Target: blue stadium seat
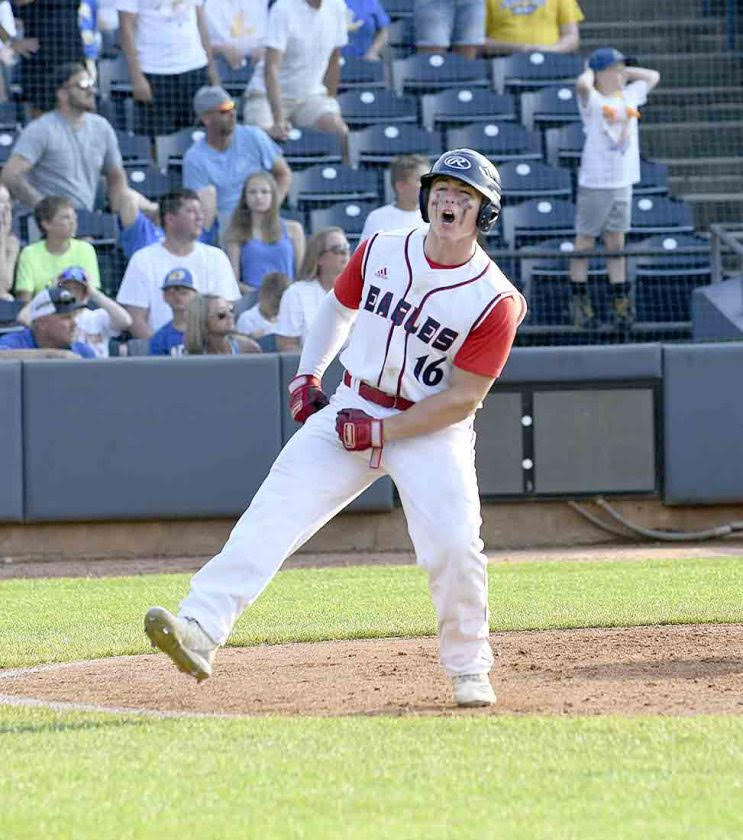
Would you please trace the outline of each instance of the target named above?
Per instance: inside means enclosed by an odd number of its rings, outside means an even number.
[[[361,58],[340,56],[340,69],[339,92],[357,88],[387,88],[384,63],[380,61],[368,61]]]
[[[318,131],[310,128],[304,129],[293,128],[290,132],[289,139],[280,144],[284,158],[291,167],[304,167],[315,164],[324,163],[340,163],[342,158],[341,142],[338,135],[331,133]]]
[[[574,86],[560,85],[553,85],[536,91],[523,93],[521,97],[521,120],[524,126],[530,130],[537,129],[541,130],[570,123],[580,119]]]
[[[405,123],[418,124],[418,113],[417,98],[410,96],[397,96],[392,91],[381,89],[358,89],[340,94],[338,100],[344,120],[350,127],[364,127],[381,122],[388,124],[395,123]]]
[[[574,235],[575,205],[571,202],[562,200],[534,199],[520,204],[504,207],[501,214],[503,223],[503,237],[508,246],[515,248],[553,237],[568,237]]]
[[[0,324],[5,326],[15,324],[17,315],[23,307],[23,301],[17,300],[0,300]]]
[[[414,0],[384,0],[383,5],[388,15],[394,20],[400,18],[413,16]]]
[[[180,188],[180,178],[177,173],[172,171],[163,172],[154,165],[142,166],[129,166],[125,164],[128,182],[131,187],[152,200],[158,199],[167,193]]]
[[[430,132],[418,127],[404,124],[394,125],[380,124],[349,134],[349,148],[353,164],[388,165],[396,155],[419,153],[434,159],[442,153],[440,134],[436,132]]]
[[[527,131],[522,125],[513,123],[492,123],[476,123],[446,131],[446,148],[456,148],[467,147],[477,150],[497,163],[513,160],[542,160],[541,138],[539,134]]]
[[[545,157],[548,163],[554,166],[566,166],[574,170],[579,166],[582,152],[585,142],[585,133],[581,122],[575,122],[561,128],[550,128],[545,131]]]
[[[234,97],[239,98],[243,95],[247,85],[252,77],[254,70],[253,62],[246,58],[238,68],[234,68],[222,58],[218,56],[216,63],[220,78],[222,87]]]
[[[653,195],[647,196],[640,195],[633,198],[632,205],[632,219],[629,235],[633,237],[644,236],[655,234],[670,233],[674,234],[693,233],[694,229],[693,209],[685,203],[666,197]]]
[[[182,166],[182,157],[195,141],[206,136],[203,127],[184,128],[168,135],[160,135],[155,138],[155,153],[157,166],[163,170],[180,170]]]
[[[409,17],[395,19],[388,28],[388,45],[394,58],[405,58],[415,51],[415,31],[413,19]]]
[[[552,167],[539,161],[510,161],[498,166],[501,179],[502,195],[505,204],[536,198],[546,197],[572,200],[572,180],[568,170]]]
[[[499,122],[516,121],[517,117],[514,97],[508,94],[499,94],[484,88],[466,88],[450,89],[434,94],[428,94],[421,97],[422,123],[426,129],[441,129],[479,122]]]
[[[0,130],[0,165],[4,164],[11,156],[16,142],[20,132],[17,130]]]
[[[77,237],[89,239],[95,247],[114,246],[118,243],[118,233],[117,220],[115,214],[103,212],[90,211],[83,209],[77,209]]]
[[[16,102],[12,100],[0,103],[0,131],[7,131],[14,132],[19,126],[21,122],[20,116]]]
[[[152,156],[152,142],[150,137],[146,135],[138,135],[127,132],[117,131],[117,137],[122,157],[124,162],[130,164],[143,166],[153,163]]]
[[[134,121],[134,99],[130,96],[113,98],[103,97],[99,98],[97,107],[98,113],[110,122],[117,132],[130,133],[133,131]]]
[[[633,186],[633,195],[637,196],[644,195],[667,195],[668,191],[668,166],[664,164],[652,161],[641,159],[640,165],[641,169],[641,181]]]
[[[443,55],[423,53],[418,53],[407,58],[394,60],[391,65],[392,85],[398,94],[434,92],[447,88],[478,87],[490,88],[490,83],[488,63],[482,59],[468,59],[453,53]]]
[[[327,208],[317,209],[310,212],[310,230],[312,234],[325,227],[337,226],[343,229],[351,245],[355,245],[358,241],[368,214],[379,206],[378,202],[351,202],[336,203]]]
[[[292,207],[299,207],[310,209],[341,201],[378,201],[378,182],[377,173],[371,170],[360,170],[342,165],[320,164],[295,173],[290,189],[289,202]]]
[[[98,62],[98,88],[101,96],[105,97],[124,96],[131,96],[132,90],[128,67],[125,57],[123,53],[112,59],[103,59]]]
[[[579,55],[535,51],[528,53],[516,53],[506,57],[496,59],[492,61],[493,88],[502,93],[511,90],[534,90],[550,85],[574,84],[577,77],[583,70],[583,60]]]

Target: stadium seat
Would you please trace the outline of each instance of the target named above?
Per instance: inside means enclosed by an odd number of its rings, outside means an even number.
[[[234,97],[238,98],[242,97],[247,85],[251,79],[254,71],[254,65],[249,59],[245,59],[239,68],[234,68],[227,62],[219,56],[216,61],[221,82],[221,86]]]
[[[668,191],[668,167],[664,164],[641,159],[640,167],[641,169],[641,181],[633,186],[633,195],[637,196],[644,195],[667,195]]]
[[[15,324],[17,315],[24,306],[24,302],[19,300],[0,300],[0,325],[8,326],[7,325]]]
[[[572,180],[568,170],[552,167],[539,161],[509,161],[499,166],[503,199],[505,204],[536,198],[546,197],[572,200]]]
[[[498,122],[515,121],[517,117],[514,97],[508,94],[498,94],[485,88],[466,88],[458,89],[450,89],[434,94],[428,94],[421,97],[422,125],[429,130],[446,128],[479,122]]]
[[[109,121],[114,128],[119,132],[126,133],[132,133],[134,124],[134,99],[130,96],[111,98],[103,97],[99,98],[97,108],[99,114]]]
[[[305,209],[311,209],[342,201],[378,200],[378,183],[377,174],[370,170],[358,170],[347,166],[326,164],[310,167],[294,174],[290,188],[289,202],[292,207],[300,206]]]
[[[19,126],[21,121],[16,102],[12,101],[0,102],[0,131],[7,131],[14,132]]]
[[[574,86],[559,86],[549,86],[536,91],[523,93],[521,97],[521,122],[529,130],[537,129],[541,130],[573,122],[580,119]]]
[[[289,139],[280,144],[284,158],[291,167],[304,167],[315,164],[324,163],[340,163],[342,158],[341,144],[340,139],[336,134],[309,129],[303,129],[293,128],[289,134]]]
[[[340,56],[340,69],[339,92],[357,88],[367,89],[372,88],[387,88],[384,63],[380,61],[368,61],[361,58]]]
[[[358,241],[368,214],[379,206],[379,202],[340,202],[329,207],[310,211],[310,232],[314,233],[325,227],[332,226],[341,227],[353,247]]]
[[[413,17],[414,0],[384,0],[383,5],[387,13],[392,20],[400,18],[409,17]]]
[[[553,237],[569,237],[574,234],[575,206],[572,202],[562,200],[534,199],[520,204],[504,207],[502,211],[503,237],[508,246],[515,248]]]
[[[391,51],[393,58],[405,58],[415,51],[415,32],[413,19],[409,17],[397,19],[391,23],[388,29],[388,46]]]
[[[545,142],[545,159],[551,166],[566,166],[573,169],[578,167],[585,142],[585,133],[581,122],[575,122],[561,128],[549,128],[544,132]]]
[[[507,123],[476,123],[446,131],[446,148],[458,148],[465,147],[475,149],[498,163],[510,160],[542,160],[541,137],[536,133],[527,131],[521,124]]]
[[[694,227],[693,212],[690,206],[682,202],[662,196],[634,196],[632,203],[632,217],[629,235],[633,237],[667,233],[677,234],[688,233],[693,233]]]
[[[152,145],[151,138],[146,135],[138,135],[127,132],[117,131],[117,137],[122,157],[125,163],[142,166],[145,166],[154,162],[152,159]]]
[[[535,51],[528,53],[518,53],[492,61],[492,75],[493,87],[501,93],[511,90],[532,90],[542,88],[548,85],[559,85],[574,84],[577,77],[583,70],[583,59],[577,55],[560,53]]]
[[[131,96],[132,89],[127,62],[123,54],[119,54],[116,58],[99,60],[98,65],[98,88],[101,96],[105,97],[124,96]]]
[[[436,132],[430,132],[418,127],[404,124],[396,125],[379,124],[359,131],[349,133],[349,151],[354,165],[364,164],[381,165],[389,164],[394,157],[401,154],[411,154],[416,153],[425,155],[432,159],[438,157],[442,152],[440,135]]]
[[[125,164],[125,168],[129,185],[134,189],[151,199],[158,199],[167,193],[180,188],[180,177],[172,171],[164,172],[154,165],[142,166],[129,166]]]
[[[156,136],[155,141],[155,154],[157,166],[164,171],[170,169],[180,170],[182,166],[182,159],[186,151],[198,140],[205,136],[204,128],[194,127],[180,130],[171,134]]]
[[[13,148],[18,137],[19,133],[17,130],[0,130],[0,165],[5,164],[12,154]]]
[[[89,239],[95,247],[115,246],[118,241],[118,235],[117,220],[115,214],[77,209],[77,238]]]
[[[421,53],[403,59],[396,59],[391,64],[392,86],[398,94],[409,93],[419,94],[438,91],[446,88],[479,87],[489,88],[491,83],[488,73],[488,63],[482,59],[467,59],[451,52],[445,55]]]
[[[364,127],[381,122],[388,124],[393,123],[405,123],[418,124],[418,113],[417,98],[410,96],[397,96],[392,91],[381,89],[358,89],[340,94],[338,100],[344,120],[349,127]]]

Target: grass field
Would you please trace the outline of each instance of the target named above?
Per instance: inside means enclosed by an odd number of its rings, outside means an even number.
[[[151,838],[173,833],[186,838],[548,838],[738,838],[743,834],[743,717],[516,717],[157,719],[0,706],[0,838]],[[743,623],[743,558],[609,562],[513,563],[491,569],[491,603],[494,630],[698,622]],[[149,651],[140,627],[143,610],[154,602],[174,606],[186,591],[187,575],[105,579],[14,580],[0,583],[0,665],[8,667]],[[261,599],[238,623],[231,644],[434,633],[434,619],[423,574],[413,566],[286,571],[278,576]]]

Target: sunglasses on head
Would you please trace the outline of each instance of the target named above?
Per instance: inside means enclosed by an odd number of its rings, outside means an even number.
[[[217,107],[217,112],[222,113],[228,113],[234,110],[236,106],[234,101],[230,101],[224,103]]]
[[[343,255],[350,254],[351,249],[349,245],[333,245],[326,248],[322,251],[322,254],[330,252],[337,255]]]

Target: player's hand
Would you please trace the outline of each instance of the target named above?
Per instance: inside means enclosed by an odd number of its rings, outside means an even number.
[[[362,410],[358,409],[343,409],[337,413],[336,422],[336,430],[345,449],[351,451],[362,451],[370,448],[373,450],[370,465],[375,468],[379,466],[383,444],[383,420],[372,417]]]
[[[329,404],[329,400],[322,390],[320,380],[315,375],[298,375],[290,382],[288,387],[290,398],[290,410],[294,420],[302,424],[313,414],[319,411]]]

